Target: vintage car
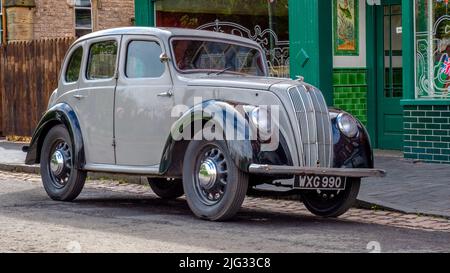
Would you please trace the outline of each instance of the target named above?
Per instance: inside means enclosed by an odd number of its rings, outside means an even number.
[[[321,92],[301,79],[295,80],[269,77],[265,51],[255,42],[238,36],[215,32],[182,29],[130,27],[101,31],[81,37],[69,49],[61,71],[58,87],[50,97],[47,110],[37,126],[30,145],[23,150],[27,153],[26,164],[40,164],[43,184],[50,198],[61,201],[72,201],[81,193],[88,172],[106,172],[146,176],[152,189],[159,197],[170,199],[185,195],[192,212],[200,218],[216,221],[231,219],[240,208],[247,193],[258,185],[267,184],[298,192],[306,207],[314,214],[325,217],[336,217],[346,212],[355,203],[362,177],[384,176],[384,171],[375,169],[369,137],[363,125],[356,119],[344,111],[328,108]]]

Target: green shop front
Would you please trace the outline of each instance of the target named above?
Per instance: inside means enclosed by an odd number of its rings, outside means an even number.
[[[368,127],[374,147],[379,149],[402,150],[406,158],[450,164],[450,6],[448,0],[188,0],[136,0],[136,25],[147,26],[190,28],[224,32],[247,37],[260,43],[266,52],[271,75],[277,77],[304,77],[306,81],[319,87],[323,92],[329,104],[344,109],[359,118]]]

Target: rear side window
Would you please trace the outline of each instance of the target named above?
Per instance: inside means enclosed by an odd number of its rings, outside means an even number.
[[[160,60],[160,55],[162,54],[162,50],[160,46],[157,42],[149,41],[133,41],[128,44],[126,67],[125,73],[128,78],[156,78],[162,76],[165,70],[165,66]]]
[[[65,81],[69,83],[76,82],[78,81],[83,53],[83,48],[80,46],[74,51],[73,52],[68,63],[67,69],[65,75]]]
[[[116,70],[117,48],[117,41],[105,41],[92,44],[89,51],[89,55],[87,72],[86,76],[88,80],[107,79],[112,78]]]

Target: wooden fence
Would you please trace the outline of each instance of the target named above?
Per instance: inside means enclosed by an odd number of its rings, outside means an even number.
[[[29,42],[16,42],[10,43],[0,48],[0,134],[7,135],[30,136],[33,132],[39,120],[46,109],[49,97],[53,90],[57,89],[59,74],[62,62],[67,50],[74,40],[73,38],[55,39],[37,40]]]

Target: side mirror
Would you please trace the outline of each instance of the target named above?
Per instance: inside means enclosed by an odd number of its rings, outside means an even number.
[[[165,63],[170,61],[170,60],[169,56],[165,53],[163,53],[160,55],[160,59],[161,63]]]

